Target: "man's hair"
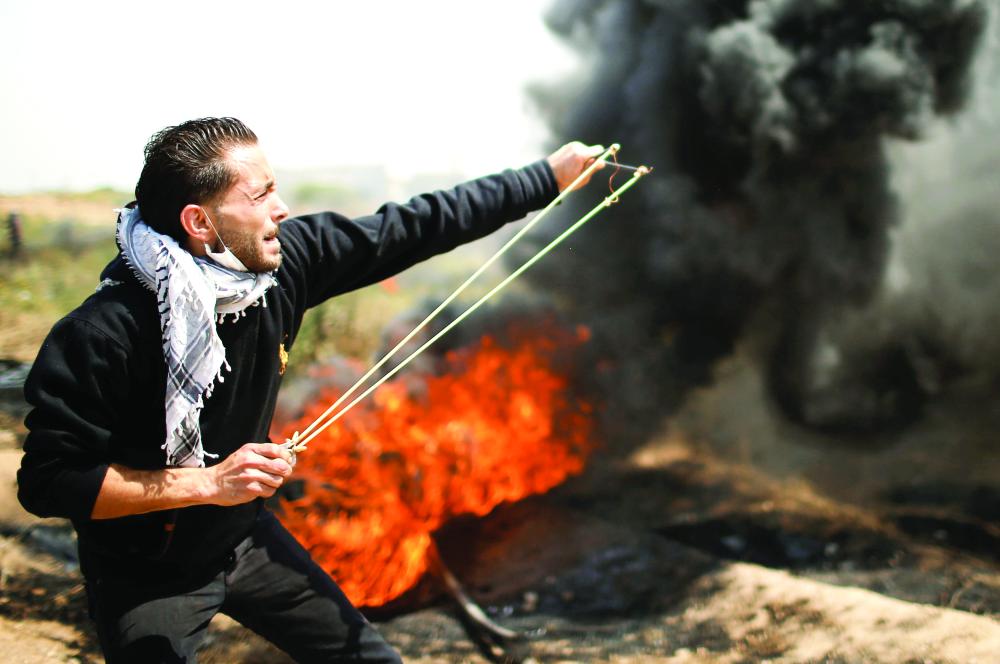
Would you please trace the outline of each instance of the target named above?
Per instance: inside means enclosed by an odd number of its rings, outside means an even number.
[[[232,168],[227,157],[228,151],[234,147],[257,144],[257,136],[237,118],[224,117],[196,119],[163,129],[152,136],[145,148],[145,162],[135,189],[135,197],[145,222],[156,231],[170,236],[182,243],[187,236],[180,222],[180,212],[187,204],[201,204],[224,192],[236,182],[238,175]]]

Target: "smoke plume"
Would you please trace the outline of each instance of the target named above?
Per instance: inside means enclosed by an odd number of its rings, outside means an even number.
[[[552,7],[549,27],[578,48],[590,67],[586,80],[573,86],[538,90],[557,136],[597,143],[620,141],[623,160],[655,166],[655,173],[624,198],[613,214],[589,225],[571,247],[530,273],[533,282],[594,328],[597,351],[612,363],[598,378],[605,393],[620,397],[616,410],[663,415],[688,386],[707,379],[712,363],[750,333],[759,334],[774,397],[790,417],[806,424],[829,428],[877,427],[893,423],[919,402],[921,378],[904,350],[898,363],[891,351],[874,364],[889,379],[873,382],[863,375],[850,403],[829,404],[821,393],[831,382],[817,378],[816,354],[824,329],[844,313],[874,302],[884,281],[892,229],[901,218],[901,205],[893,190],[887,144],[917,140],[964,107],[973,87],[972,65],[990,17],[982,0],[565,0]]]

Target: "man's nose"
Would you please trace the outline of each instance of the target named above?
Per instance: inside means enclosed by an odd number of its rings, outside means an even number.
[[[275,195],[275,207],[272,212],[272,218],[276,223],[280,223],[289,217],[290,212],[288,207],[278,195]]]

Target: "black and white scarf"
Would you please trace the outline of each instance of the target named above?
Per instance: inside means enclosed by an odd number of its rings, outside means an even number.
[[[225,356],[225,348],[216,331],[216,322],[223,322],[230,313],[235,321],[245,314],[245,308],[265,303],[263,296],[268,289],[277,283],[273,274],[235,271],[190,253],[171,238],[155,231],[142,221],[138,207],[119,210],[117,239],[123,255],[140,282],[156,294],[162,333],[162,343],[167,369],[165,406],[166,416],[166,441],[162,447],[166,452],[166,466],[203,467],[207,454],[203,448],[199,418],[205,399],[211,396],[216,380],[223,382],[223,368],[231,370]]]

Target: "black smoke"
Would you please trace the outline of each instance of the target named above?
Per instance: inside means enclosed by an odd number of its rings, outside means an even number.
[[[554,109],[550,121],[556,136],[596,143],[621,142],[623,160],[652,165],[656,169],[608,215],[590,224],[566,249],[528,273],[534,283],[595,329],[597,354],[608,360],[596,378],[622,421],[640,438],[691,386],[707,380],[714,362],[748,339],[759,347],[775,400],[793,420],[821,428],[853,430],[898,426],[918,412],[925,390],[909,344],[895,341],[833,377],[817,378],[817,348],[825,328],[846,312],[871,303],[884,280],[891,233],[901,209],[892,188],[887,142],[920,140],[932,126],[963,109],[972,88],[972,64],[989,19],[983,0],[564,0],[551,8],[549,27],[577,47],[590,69],[584,83],[537,91],[541,107]],[[578,213],[593,203],[574,203]]]

